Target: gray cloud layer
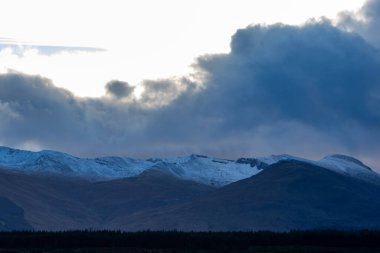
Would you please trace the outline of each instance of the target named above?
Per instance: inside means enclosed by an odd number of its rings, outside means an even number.
[[[356,32],[362,36],[375,46],[380,48],[380,35],[379,31],[380,23],[380,1],[376,0],[367,0],[363,7],[357,12],[342,12],[339,16],[338,21],[338,25],[342,28],[347,30]]]
[[[202,77],[201,81],[193,82],[188,77],[144,82],[145,91],[140,100],[133,99],[126,101],[119,98],[131,96],[133,89],[126,82],[112,81],[106,85],[106,90],[114,99],[107,97],[96,99],[77,98],[67,91],[56,87],[47,79],[15,73],[0,75],[0,144],[19,147],[35,145],[41,147],[61,150],[80,155],[102,155],[109,154],[139,156],[157,156],[190,153],[204,153],[225,157],[250,156],[278,153],[288,153],[313,158],[326,154],[339,152],[354,155],[371,163],[377,162],[380,146],[380,64],[379,51],[360,36],[336,28],[326,20],[318,22],[311,22],[301,27],[281,25],[264,26],[258,25],[239,30],[232,37],[230,53],[226,54],[201,56],[195,63],[195,76]]]

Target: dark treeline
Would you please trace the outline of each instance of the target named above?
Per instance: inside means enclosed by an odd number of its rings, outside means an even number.
[[[282,233],[266,232],[178,232],[174,231],[162,232],[157,232],[147,231],[130,233],[126,232],[104,231],[81,231],[59,232],[0,232],[0,249],[35,248],[58,248],[62,249],[85,248],[133,248],[156,249],[219,250],[225,251],[229,249],[240,250],[246,250],[253,247],[262,246],[290,246],[294,245],[303,246],[324,247],[367,248],[380,249],[380,231],[343,231],[328,230],[324,231],[295,231]]]

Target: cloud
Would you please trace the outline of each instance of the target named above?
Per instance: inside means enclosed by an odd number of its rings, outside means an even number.
[[[119,99],[128,97],[132,95],[135,88],[126,82],[116,80],[112,80],[108,82],[105,87],[106,91],[106,93],[115,98]]]
[[[107,50],[100,48],[90,47],[68,46],[58,46],[52,45],[34,44],[25,42],[21,42],[13,39],[7,38],[0,38],[0,50],[10,49],[15,54],[21,58],[27,51],[33,50],[37,50],[39,54],[44,55],[50,56],[55,54],[59,54],[64,52],[69,53],[88,52],[92,53],[97,52],[103,52]]]
[[[12,115],[17,115],[17,117],[10,117],[7,122],[1,121],[1,139],[7,144],[19,145],[24,142],[33,141],[40,142],[42,146],[57,141],[57,146],[64,145],[66,141],[75,143],[75,138],[80,138],[80,127],[83,114],[78,108],[80,108],[80,102],[75,99],[71,93],[65,90],[54,87],[52,83],[47,79],[35,76],[28,76],[17,73],[3,74],[0,77],[1,90],[0,95],[0,103],[6,106],[7,111],[12,112]]]
[[[205,75],[202,91],[190,96],[185,93],[172,102],[170,107],[159,114],[160,119],[168,124],[155,126],[155,132],[174,142],[176,138],[186,140],[183,143],[208,147],[210,154],[219,149],[220,153],[237,155],[249,153],[288,153],[317,157],[324,153],[339,152],[358,154],[362,152],[372,152],[373,156],[379,150],[380,110],[380,68],[378,51],[359,36],[339,30],[327,20],[311,22],[301,27],[281,25],[264,26],[258,25],[245,28],[236,32],[231,41],[231,52],[227,54],[202,56],[197,60],[196,67]],[[165,131],[169,126],[171,131]]]
[[[339,17],[337,22],[340,27],[348,31],[356,32],[362,36],[367,40],[378,48],[380,48],[380,33],[378,32],[380,25],[380,2],[377,0],[368,0],[361,9],[355,12],[349,12],[347,11],[340,13]]]
[[[281,120],[295,120],[323,128],[328,128],[332,125],[344,124],[348,121],[367,126],[380,126],[379,115],[371,106],[377,106],[378,99],[372,98],[373,94],[379,94],[379,61],[378,52],[360,37],[340,31],[327,22],[323,21],[298,27],[280,25],[268,26],[255,26],[237,31],[232,40],[231,51],[228,55],[203,57],[198,60],[198,66],[208,73],[207,89],[202,95],[209,104],[218,104],[218,107],[209,107],[217,116],[222,106],[225,115],[230,115],[229,122],[238,122],[239,127],[250,128],[256,121],[269,123]],[[241,110],[235,112],[236,107]]]
[[[228,54],[206,55],[199,57],[194,64],[195,71],[192,76],[173,79],[151,80],[143,82],[144,91],[139,99],[121,100],[125,96],[130,96],[133,90],[126,82],[112,81],[106,85],[106,91],[112,98],[78,98],[66,90],[57,88],[48,79],[16,73],[0,74],[0,113],[9,112],[18,117],[6,116],[8,120],[0,123],[0,139],[2,145],[21,146],[26,143],[86,156],[98,155],[162,156],[189,153],[201,153],[224,157],[249,156],[286,153],[314,158],[330,153],[345,153],[376,162],[380,147],[380,66],[379,51],[359,35],[339,29],[328,20],[309,21],[304,26],[272,25],[257,25],[238,30],[232,37],[231,50]]]
[[[186,93],[191,95],[196,90],[198,85],[196,83],[185,77],[180,78],[165,79],[153,80],[145,80],[142,84],[143,92],[139,101],[142,105],[146,107],[155,108],[165,106],[170,104],[182,94]]]

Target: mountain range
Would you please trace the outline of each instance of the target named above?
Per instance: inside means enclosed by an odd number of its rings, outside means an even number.
[[[123,157],[105,157],[89,159],[78,158],[61,152],[47,150],[36,152],[0,147],[0,231],[19,230],[44,230],[53,231],[87,229],[97,230],[104,229],[128,231],[148,230],[215,231],[239,231],[262,230],[285,231],[295,229],[380,229],[380,175],[355,158],[343,155],[330,155],[318,161],[314,161],[288,155],[281,155],[230,160],[197,155],[169,158],[134,159]]]

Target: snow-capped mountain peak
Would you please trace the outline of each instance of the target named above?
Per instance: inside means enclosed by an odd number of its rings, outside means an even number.
[[[163,159],[155,165],[160,169],[183,179],[196,181],[210,185],[221,186],[252,176],[260,172],[259,168],[250,166],[250,164],[239,163],[232,160],[213,158],[201,155],[192,155],[188,156],[174,158]]]

